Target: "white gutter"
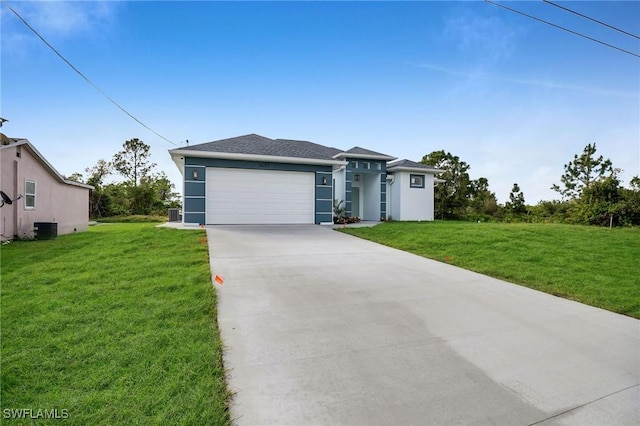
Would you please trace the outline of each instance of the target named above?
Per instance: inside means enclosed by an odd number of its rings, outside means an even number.
[[[445,171],[444,170],[427,168],[407,167],[389,167],[391,168],[387,168],[387,172],[403,171],[417,173],[426,173],[435,174],[442,173]]]
[[[353,154],[345,152],[340,153],[335,155],[333,158],[347,157],[349,158],[364,159],[381,160],[392,161],[398,159],[395,157],[384,155],[359,154]]]

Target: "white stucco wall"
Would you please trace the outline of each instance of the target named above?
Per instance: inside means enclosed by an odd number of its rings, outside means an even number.
[[[61,182],[56,176],[33,155],[26,145],[5,147],[0,152],[1,179],[0,184],[3,191],[13,198],[20,194],[25,194],[25,180],[32,180],[36,182],[36,204],[34,209],[26,208],[24,197],[10,205],[3,206],[0,210],[0,229],[3,239],[11,239],[16,235],[20,238],[29,238],[33,237],[34,222],[57,222],[57,234],[60,235],[87,230],[89,219],[89,189]],[[20,149],[20,158],[15,154]]]
[[[363,198],[362,199],[363,206],[362,215],[362,219],[369,221],[379,221],[381,217],[380,206],[380,174],[362,174],[362,186],[364,191],[362,193]]]
[[[423,174],[413,172],[397,171],[392,175],[395,176],[393,185],[391,185],[391,205],[390,212],[393,220],[408,221],[430,221],[434,220],[434,175],[424,173],[425,179],[425,184],[424,188],[410,188],[410,174]]]
[[[401,207],[400,198],[401,192],[400,188],[401,184],[401,181],[395,173],[394,175],[390,175],[392,179],[388,179],[387,192],[388,201],[387,202],[387,212],[389,220],[400,220],[401,214]]]

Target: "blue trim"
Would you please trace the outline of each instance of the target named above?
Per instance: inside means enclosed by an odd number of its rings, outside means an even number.
[[[410,180],[409,178],[410,188],[425,188],[425,175],[423,174],[410,174]],[[413,178],[417,178],[418,177],[422,179],[422,183],[420,184],[415,184],[412,182]]]
[[[346,157],[345,159],[348,163],[346,167],[347,171],[356,171],[359,173],[386,173],[386,161],[372,159],[362,158],[354,158]],[[367,161],[370,165],[370,169],[364,169],[363,164]],[[357,162],[357,167],[353,166],[352,162]],[[378,170],[378,164],[381,167]]]
[[[185,157],[185,168],[189,166],[214,167],[225,168],[251,169],[264,170],[295,171],[318,172],[331,172],[332,166],[315,165],[307,164],[297,164],[270,162],[261,162],[242,160],[232,160],[208,158]]]
[[[319,224],[322,222],[333,221],[333,214],[324,212],[332,212],[333,208],[333,202],[332,198],[333,192],[333,178],[326,179],[325,175],[330,173],[328,172],[324,171],[316,172],[315,204],[315,223]],[[327,185],[322,185],[321,182],[324,177],[327,181]]]
[[[185,213],[206,212],[206,208],[205,197],[195,198],[185,197],[184,201],[184,205],[183,209]]]
[[[183,214],[183,219],[184,223],[196,223],[201,224],[201,225],[205,223],[205,213],[195,213],[189,212]]]
[[[185,197],[194,196],[202,196],[202,197],[206,196],[206,185],[198,184],[196,184],[192,182],[185,182],[184,193]]]

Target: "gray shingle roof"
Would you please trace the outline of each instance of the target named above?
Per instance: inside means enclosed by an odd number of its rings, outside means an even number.
[[[348,154],[367,155],[393,157],[386,154],[384,154],[370,150],[356,146],[344,152]]]
[[[299,158],[305,158],[325,160],[334,160],[334,156],[341,152],[341,150],[321,145],[306,141],[282,139],[272,139],[255,134],[249,134],[247,135],[214,141],[187,147],[181,147],[180,150],[230,153],[286,157]]]
[[[395,161],[387,163],[387,169],[394,168],[413,168],[429,170],[438,170],[431,166],[424,164],[405,159]]]

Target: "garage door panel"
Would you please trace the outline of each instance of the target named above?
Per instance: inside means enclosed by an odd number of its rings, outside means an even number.
[[[260,170],[207,168],[207,217],[206,222],[210,224],[257,224],[314,223],[315,185],[315,177],[313,172],[268,171]]]

